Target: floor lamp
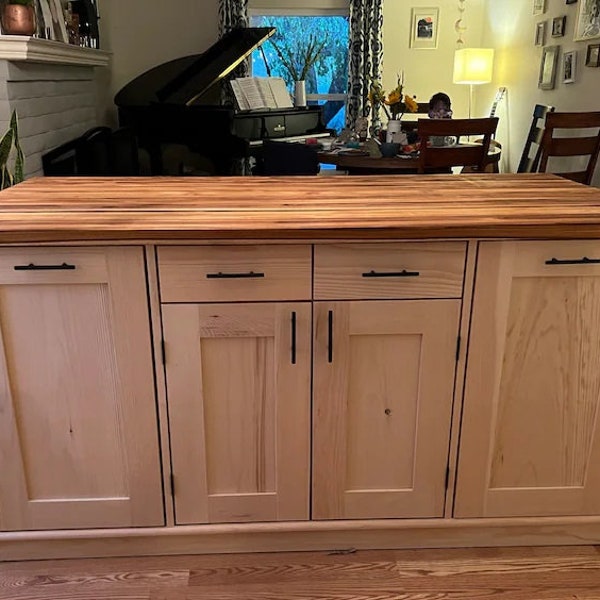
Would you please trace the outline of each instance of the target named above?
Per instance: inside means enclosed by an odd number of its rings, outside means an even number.
[[[453,82],[459,84],[469,84],[470,87],[469,92],[468,117],[472,118],[473,90],[473,86],[477,84],[484,84],[492,81],[494,50],[482,48],[463,48],[455,51],[453,79]]]

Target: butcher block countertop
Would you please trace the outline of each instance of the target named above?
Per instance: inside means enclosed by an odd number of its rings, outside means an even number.
[[[36,178],[0,192],[0,243],[70,242],[92,240],[147,240],[244,239],[457,238],[569,238],[600,237],[600,189],[581,185],[552,175],[536,174],[508,175],[481,174],[453,176],[416,175],[347,177],[111,178]]]

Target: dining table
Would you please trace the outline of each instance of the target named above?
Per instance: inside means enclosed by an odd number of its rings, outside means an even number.
[[[318,163],[335,165],[337,170],[345,171],[350,175],[389,174],[414,174],[418,172],[419,158],[416,152],[408,154],[400,153],[392,157],[372,156],[367,152],[360,149],[348,148],[344,148],[317,152]],[[495,145],[490,147],[486,164],[486,172],[498,173],[501,154],[500,148]],[[437,173],[444,172],[449,173],[448,169],[436,170]]]

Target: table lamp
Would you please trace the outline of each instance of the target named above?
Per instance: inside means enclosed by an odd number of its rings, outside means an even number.
[[[453,82],[459,84],[469,84],[470,87],[469,92],[468,117],[471,118],[471,114],[473,95],[473,85],[492,82],[494,50],[483,48],[463,48],[455,51],[453,78]]]

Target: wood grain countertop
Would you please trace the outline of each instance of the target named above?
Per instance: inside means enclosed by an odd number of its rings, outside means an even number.
[[[569,238],[600,237],[600,189],[581,185],[552,175],[536,174],[508,175],[478,174],[474,175],[415,175],[350,177],[108,178],[36,178],[0,192],[0,243],[105,240],[249,239],[460,238]]]

